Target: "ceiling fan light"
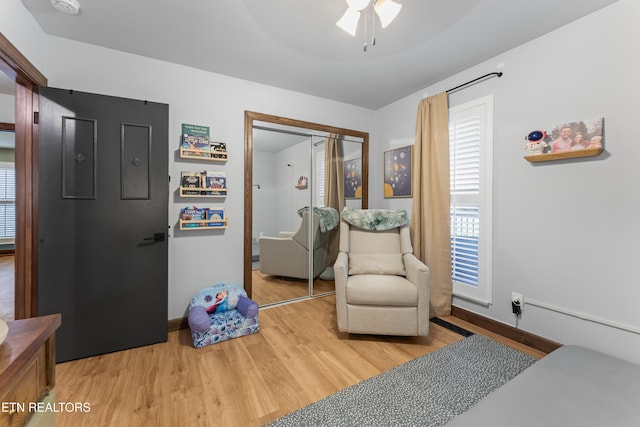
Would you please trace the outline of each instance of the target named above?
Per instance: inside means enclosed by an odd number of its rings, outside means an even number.
[[[370,2],[370,0],[346,0],[347,4],[348,4],[349,8],[354,9],[358,11],[360,11],[367,7]]]
[[[340,19],[336,24],[338,26],[346,32],[354,36],[356,35],[357,28],[361,13],[357,10],[350,8],[348,8],[344,15]]]
[[[397,3],[392,0],[377,0],[374,7],[375,11],[379,18],[381,22],[382,27],[384,28],[390,24],[396,17],[400,11],[403,5]]]

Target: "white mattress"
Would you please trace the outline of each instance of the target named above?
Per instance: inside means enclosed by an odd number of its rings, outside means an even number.
[[[640,426],[640,366],[578,346],[564,346],[549,354],[503,386],[491,393],[468,411],[453,419],[447,426],[499,427],[504,426],[574,426],[589,427]]]

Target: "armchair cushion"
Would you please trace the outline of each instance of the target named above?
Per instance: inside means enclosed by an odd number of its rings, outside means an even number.
[[[346,300],[347,304],[355,305],[376,306],[398,306],[415,307],[418,302],[418,291],[416,286],[404,278],[399,276],[365,275],[359,275],[355,276],[351,276],[347,279],[346,294]]]
[[[349,275],[371,274],[386,275],[392,275],[405,276],[406,274],[403,259],[403,255],[400,253],[391,254],[387,253],[349,253]]]

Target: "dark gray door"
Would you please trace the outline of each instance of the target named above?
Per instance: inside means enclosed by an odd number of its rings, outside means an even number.
[[[38,315],[62,313],[62,325],[56,334],[56,361],[60,362],[160,342],[167,341],[168,283],[168,248],[166,236],[168,220],[168,105],[46,87],[41,87],[40,93],[39,133],[38,278]]]

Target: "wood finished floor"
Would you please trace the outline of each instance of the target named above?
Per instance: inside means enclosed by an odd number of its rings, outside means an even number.
[[[264,274],[259,270],[252,270],[252,299],[257,302],[260,306],[305,297],[309,295],[308,279],[295,279]],[[335,291],[335,282],[332,280],[323,280],[316,277],[313,287],[313,295],[317,295]]]
[[[90,413],[58,413],[56,426],[259,426],[324,397],[415,358],[462,339],[460,335],[431,323],[429,337],[390,337],[350,335],[338,332],[335,317],[335,296],[331,296],[260,310],[260,333],[197,349],[193,349],[188,329],[169,333],[169,342],[60,364],[56,366],[56,402],[88,402],[92,407]],[[483,334],[539,358],[543,353],[486,332],[463,321],[447,316],[445,320],[472,331]]]

